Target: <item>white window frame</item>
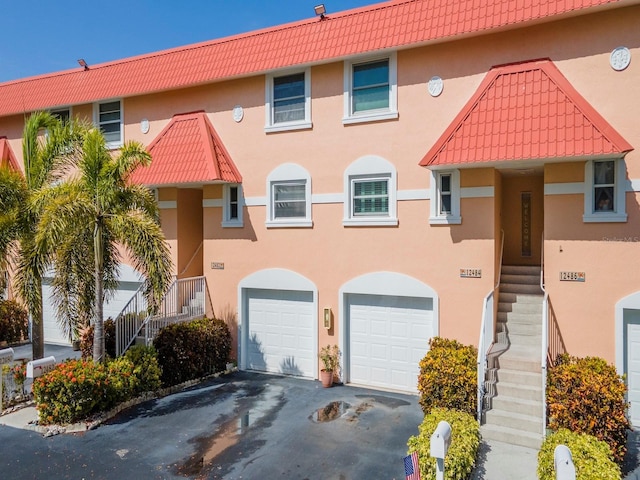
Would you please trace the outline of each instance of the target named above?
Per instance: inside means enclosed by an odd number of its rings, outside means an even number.
[[[342,122],[344,124],[350,124],[364,122],[380,121],[398,118],[397,101],[397,56],[395,52],[384,55],[348,60],[344,62],[344,83],[343,87],[344,93],[344,112]],[[353,80],[353,71],[354,67],[359,65],[376,62],[382,60],[388,60],[389,76],[389,107],[387,108],[358,112],[352,112]]]
[[[242,184],[224,184],[223,191],[223,218],[221,226],[225,228],[239,228],[243,227],[243,209],[244,205],[242,191]],[[237,188],[237,218],[231,218],[231,191],[233,188]]]
[[[458,169],[453,170],[431,171],[430,192],[430,215],[429,220],[430,224],[461,224],[460,199],[460,173]],[[451,213],[442,213],[442,201],[441,180],[444,175],[450,176]]]
[[[107,142],[106,144],[109,149],[114,149],[118,148],[122,146],[124,142],[124,107],[122,99],[112,99],[103,101],[94,103],[93,113],[94,117],[94,123],[99,129],[103,123],[100,123],[100,105],[108,103],[119,102],[120,106],[120,139],[116,141]],[[106,123],[116,123],[114,122],[103,122]]]
[[[359,158],[346,168],[344,175],[344,211],[343,226],[398,226],[397,211],[397,173],[395,167],[384,158],[372,155],[368,155]],[[379,180],[388,180],[388,214],[354,215],[353,208],[354,182],[361,181],[376,181]]]
[[[266,75],[265,90],[265,125],[264,130],[266,133],[277,132],[292,130],[308,129],[312,128],[311,113],[311,69],[307,68],[302,70],[297,70],[283,71]],[[287,122],[275,122],[274,115],[274,106],[275,102],[274,95],[274,79],[291,75],[299,74],[304,73],[305,117],[303,120],[299,120]]]
[[[307,170],[299,165],[291,163],[287,163],[281,165],[272,171],[267,178],[266,184],[267,200],[266,205],[267,209],[266,228],[294,228],[298,227],[305,228],[312,227],[311,177]],[[293,183],[301,183],[305,185],[305,217],[297,217],[275,218],[275,206],[274,185],[291,184]]]
[[[584,208],[583,223],[613,223],[618,222],[623,223],[627,221],[626,204],[626,168],[624,159],[605,159],[601,160],[590,160],[585,163],[585,175]],[[614,161],[615,171],[614,176],[615,180],[614,187],[614,209],[609,211],[595,211],[594,206],[594,163],[604,161]]]

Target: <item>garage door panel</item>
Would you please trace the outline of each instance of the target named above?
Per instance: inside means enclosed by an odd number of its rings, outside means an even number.
[[[626,331],[626,367],[628,391],[627,396],[630,404],[629,413],[629,417],[633,427],[640,431],[640,310],[625,311]]]
[[[347,328],[349,352],[348,356],[349,380],[354,383],[415,392],[420,361],[428,351],[428,341],[433,331],[432,299],[422,298],[354,294],[347,297]],[[368,350],[363,345],[368,345]]]
[[[313,294],[309,292],[266,290],[255,290],[248,290],[248,308],[247,329],[249,337],[261,345],[258,350],[249,348],[247,362],[248,368],[262,371],[315,377],[315,352],[313,314]]]

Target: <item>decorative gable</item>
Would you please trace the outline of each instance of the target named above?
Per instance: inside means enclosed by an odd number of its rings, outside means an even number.
[[[476,92],[439,139],[420,162],[421,166],[463,165],[477,163],[522,160],[539,160],[565,158],[622,157],[633,148],[575,89],[550,60],[546,59],[495,67],[489,72]]]
[[[215,182],[236,183],[242,183],[242,177],[204,111],[175,115],[169,123],[149,146],[148,150],[152,157],[151,166],[137,169],[132,176],[132,182],[152,186],[192,183],[202,184]]]

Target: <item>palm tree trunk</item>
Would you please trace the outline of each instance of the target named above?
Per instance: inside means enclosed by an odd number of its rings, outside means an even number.
[[[95,280],[94,328],[93,360],[97,363],[103,362],[105,358],[105,345],[103,319],[103,275],[104,259],[102,229],[102,219],[97,217],[94,230],[94,250],[95,270],[94,269]]]
[[[41,296],[39,304],[39,308],[32,309],[31,313],[32,315],[31,319],[32,323],[31,337],[32,345],[32,360],[40,359],[44,357],[44,338],[43,315],[43,300]],[[42,283],[40,278],[38,278],[37,285],[33,286],[41,292],[42,292]]]

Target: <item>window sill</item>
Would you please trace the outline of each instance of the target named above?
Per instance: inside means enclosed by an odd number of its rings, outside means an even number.
[[[123,146],[123,142],[121,141],[117,142],[109,142],[105,144],[107,149],[110,150],[116,150],[122,147]]]
[[[627,213],[618,213],[610,212],[608,213],[603,213],[583,214],[583,223],[627,223]]]
[[[357,227],[364,226],[398,226],[398,219],[389,217],[385,218],[366,217],[364,218],[351,218],[343,220],[343,226],[348,227],[353,226]]]
[[[242,228],[243,226],[243,222],[241,221],[223,221],[220,225],[224,228]]]
[[[358,114],[343,118],[342,122],[344,125],[360,123],[380,121],[386,120],[397,119],[399,115],[397,111],[386,111],[384,112],[378,112],[364,113]]]
[[[293,219],[287,219],[283,220],[274,220],[265,222],[267,228],[309,228],[313,226],[313,222],[311,220],[303,219],[299,220]]]
[[[265,125],[264,129],[265,133],[274,133],[278,132],[299,130],[308,129],[312,129],[312,122],[308,121],[302,122],[293,122],[278,124],[269,125]]]
[[[429,223],[433,225],[454,225],[461,224],[461,216],[449,216],[445,217],[429,217]]]

